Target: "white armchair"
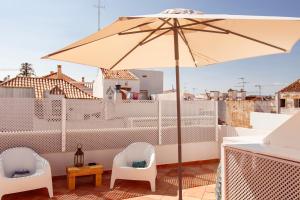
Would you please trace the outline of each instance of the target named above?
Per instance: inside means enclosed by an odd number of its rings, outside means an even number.
[[[155,148],[151,144],[140,142],[131,144],[124,150],[115,156],[113,163],[112,173],[110,186],[111,190],[114,186],[115,180],[118,179],[134,180],[149,181],[150,183],[151,189],[154,193],[155,189],[155,184],[157,173],[156,165]],[[143,161],[144,159],[146,162],[146,168],[133,168],[132,165],[133,161]]]
[[[0,156],[0,200],[4,194],[8,194],[42,188],[47,188],[50,197],[53,197],[53,191],[51,171],[48,161],[43,158],[36,153],[32,149],[24,147],[18,147],[5,150]],[[19,170],[28,170],[29,172],[28,176],[21,177],[17,178],[12,178],[13,174]]]

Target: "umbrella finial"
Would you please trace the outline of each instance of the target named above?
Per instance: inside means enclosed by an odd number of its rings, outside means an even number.
[[[161,12],[161,14],[203,14],[203,12],[196,10],[189,9],[179,8],[174,8],[172,9],[167,9]]]

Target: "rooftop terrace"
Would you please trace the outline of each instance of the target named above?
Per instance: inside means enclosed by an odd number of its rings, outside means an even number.
[[[177,192],[178,187],[177,184],[178,179],[177,176],[177,167],[173,165],[158,166],[157,187],[156,192],[151,192],[148,182],[121,180],[117,180],[116,184],[113,190],[109,190],[110,176],[110,172],[104,172],[102,186],[98,187],[93,187],[92,182],[92,177],[88,176],[78,178],[76,184],[76,189],[72,191],[67,190],[66,176],[54,177],[53,179],[54,195],[54,199],[61,200],[90,199],[94,200],[102,199],[109,200],[126,199],[143,200],[160,199],[165,200],[178,199]],[[184,199],[191,200],[195,199],[206,200],[215,199],[215,192],[214,194],[215,186],[216,172],[218,164],[218,160],[210,160],[212,161],[192,162],[194,163],[185,164],[183,174],[183,185],[184,189],[183,191]],[[48,199],[48,193],[46,189],[37,190],[7,195],[3,197],[3,200],[43,200]]]

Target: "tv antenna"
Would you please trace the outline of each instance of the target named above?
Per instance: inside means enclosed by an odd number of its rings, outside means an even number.
[[[250,82],[246,82],[244,77],[240,77],[242,78],[238,78],[242,81],[237,84],[241,84],[241,88],[244,92],[245,90],[245,85]]]
[[[272,84],[267,84],[261,85],[263,84],[258,84],[254,85],[257,89],[258,87],[259,92],[259,96],[262,96],[262,89],[268,87],[277,87],[286,85],[287,84],[279,83],[274,83]]]
[[[262,85],[258,84],[254,86],[257,87],[259,91],[259,96],[261,99],[262,95],[261,97],[262,94],[261,92],[262,90]]]
[[[98,0],[98,4],[93,6],[96,8],[97,8],[98,16],[98,32],[101,28],[101,9],[105,9],[105,8],[104,4],[103,6],[101,0]]]

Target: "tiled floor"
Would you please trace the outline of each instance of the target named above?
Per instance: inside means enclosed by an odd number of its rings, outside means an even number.
[[[66,177],[56,177],[53,182],[54,188],[54,199],[61,200],[98,200],[102,199],[109,200],[127,199],[138,200],[155,200],[159,199],[164,200],[173,200],[177,199],[177,168],[173,166],[158,167],[158,174],[156,186],[157,190],[154,193],[150,191],[150,186],[148,182],[129,181],[123,180],[117,180],[114,190],[109,189],[110,176],[109,172],[103,175],[103,185],[97,188],[92,186],[92,177],[80,177],[76,183],[76,190],[72,191],[68,191],[66,184]],[[184,175],[183,183],[184,189],[183,194],[185,200],[190,200],[199,199],[206,200],[215,199],[214,187],[218,162],[214,161],[203,163],[198,163],[188,164],[184,166],[183,177]],[[47,189],[41,189],[32,191],[8,195],[4,196],[2,200],[43,200],[48,199]]]

